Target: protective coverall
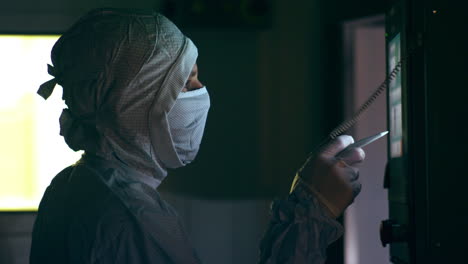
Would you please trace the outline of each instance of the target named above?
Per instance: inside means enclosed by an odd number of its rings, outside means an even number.
[[[190,162],[196,156],[208,109],[201,109],[189,125],[173,128],[179,117],[171,117],[171,112],[181,98],[181,91],[197,58],[197,50],[194,44],[178,30],[176,26],[163,16],[153,12],[129,10],[99,9],[88,13],[67,31],[56,43],[51,54],[53,66],[49,66],[49,73],[56,77],[40,87],[39,93],[47,99],[56,84],[63,86],[63,98],[68,108],[63,110],[60,120],[61,132],[71,149],[86,151],[81,160],[59,173],[53,180],[42,198],[34,227],[30,260],[31,264],[42,263],[202,263],[190,243],[176,212],[158,194],[157,187],[166,176],[168,168],[180,167]],[[342,235],[342,228],[336,221],[328,216],[315,197],[300,185],[286,198],[272,202],[270,223],[260,244],[259,263],[324,263],[326,247]],[[197,113],[196,102],[186,113]],[[191,97],[200,98],[206,94]]]

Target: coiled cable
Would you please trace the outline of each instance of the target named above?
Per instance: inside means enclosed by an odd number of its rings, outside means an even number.
[[[332,140],[336,138],[348,130],[355,125],[361,116],[374,102],[387,88],[390,82],[394,80],[398,75],[401,70],[403,64],[407,57],[401,59],[388,75],[387,74],[386,78],[371,95],[361,106],[353,116],[339,124],[336,128],[331,131],[328,135],[313,151],[309,153],[308,157],[304,163],[298,171],[299,174],[305,167],[308,163],[316,154],[321,152],[322,148],[326,146]]]

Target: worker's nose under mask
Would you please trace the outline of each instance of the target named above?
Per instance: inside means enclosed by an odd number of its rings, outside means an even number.
[[[193,161],[198,152],[202,138],[204,130],[208,112],[210,105],[210,99],[206,87],[204,87],[193,91],[181,92],[176,100],[174,105],[170,112],[168,113],[167,118],[170,129],[172,139],[178,156],[181,162],[185,165]]]

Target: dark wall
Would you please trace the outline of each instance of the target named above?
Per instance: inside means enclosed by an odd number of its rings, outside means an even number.
[[[382,4],[371,1],[343,1],[303,0],[293,1],[271,0],[271,18],[264,24],[250,27],[245,25],[224,27],[218,25],[194,26],[181,25],[182,30],[195,42],[199,49],[200,78],[208,87],[212,100],[212,106],[202,147],[198,158],[195,163],[172,174],[164,184],[162,189],[210,199],[255,199],[261,197],[269,198],[287,193],[291,180],[307,154],[342,118],[342,108],[340,74],[341,65],[340,50],[340,24],[342,20],[383,12]],[[113,7],[160,8],[160,1],[140,0],[127,1],[105,0],[68,1],[58,0],[18,0],[14,1],[2,1],[0,12],[0,33],[59,33],[64,31],[82,14],[95,7],[109,6]],[[10,233],[1,233],[0,238],[9,242],[5,245],[14,246],[12,259],[17,259],[29,250],[29,234],[35,214],[13,215],[0,214],[1,228],[7,231],[13,222],[30,221],[23,224],[19,244],[10,240],[15,236]],[[342,250],[340,246],[330,249],[330,263],[341,260]]]
[[[378,1],[364,0],[356,1],[334,0],[320,0],[320,14],[319,25],[320,31],[318,43],[318,49],[321,55],[318,59],[320,67],[317,68],[319,72],[318,78],[320,85],[321,97],[322,103],[314,110],[319,112],[320,123],[322,127],[317,133],[322,137],[326,136],[332,129],[342,122],[345,116],[344,111],[345,94],[350,94],[342,90],[345,85],[343,80],[345,65],[343,41],[343,30],[342,26],[344,22],[385,13],[386,5],[386,1]],[[341,238],[328,248],[327,253],[328,257],[327,264],[343,263],[344,259],[344,240]],[[342,223],[344,219],[339,219]]]
[[[215,198],[229,198],[270,197],[287,194],[291,179],[309,151],[325,137],[343,118],[342,48],[341,25],[343,21],[385,12],[384,2],[368,1],[295,1],[293,6],[289,1],[271,1],[271,21],[260,27],[244,24],[228,28],[216,27],[216,22],[204,28],[187,27],[185,31],[196,43],[200,51],[199,62],[202,80],[206,83],[210,91],[213,104],[200,154],[196,162],[188,167],[173,173],[164,184],[163,188],[192,195]]]
[[[17,212],[0,212],[0,263],[11,264],[23,264],[29,262],[29,254],[31,242],[31,234],[36,215],[35,213]]]
[[[163,185],[162,189],[198,196],[227,199],[234,198],[271,197],[287,193],[291,179],[309,151],[324,138],[329,131],[342,120],[341,65],[340,24],[343,20],[383,12],[383,3],[369,1],[312,1],[302,0],[291,2],[278,0],[262,1],[263,7],[255,9],[267,14],[259,19],[246,18],[235,8],[239,1],[222,0],[225,5],[213,3],[220,1],[201,1],[216,6],[206,15],[184,16],[184,12],[167,9],[167,2],[176,2],[175,7],[187,11],[195,1],[143,0],[127,1],[123,0],[73,1],[48,0],[44,1],[20,0],[3,3],[0,13],[0,32],[23,33],[63,32],[82,14],[95,7],[153,8],[161,11],[174,19],[199,48],[200,77],[210,90],[212,105],[205,136],[199,156],[195,163],[173,173]],[[237,14],[225,19],[230,13]],[[180,17],[190,17],[184,20]]]
[[[233,199],[271,196],[286,193],[294,173],[302,161],[319,126],[311,125],[318,123],[320,112],[312,113],[310,106],[320,102],[320,90],[315,77],[319,75],[310,69],[317,68],[318,61],[313,59],[318,55],[317,40],[310,37],[317,32],[317,16],[309,15],[318,13],[319,9],[309,1],[299,1],[298,5],[292,6],[283,1],[272,1],[271,9],[272,15],[269,24],[261,27],[240,25],[239,27],[219,28],[212,27],[203,28],[188,28],[184,31],[192,38],[199,48],[200,77],[211,93],[212,107],[209,117],[204,141],[197,161],[186,168],[176,171],[166,180],[164,188],[199,196],[228,199]]]

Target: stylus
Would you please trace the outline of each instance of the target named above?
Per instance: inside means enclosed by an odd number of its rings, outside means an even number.
[[[388,131],[384,131],[375,135],[367,137],[356,142],[350,145],[336,155],[337,156],[338,156],[349,150],[353,148],[361,148],[371,143],[388,134]]]

